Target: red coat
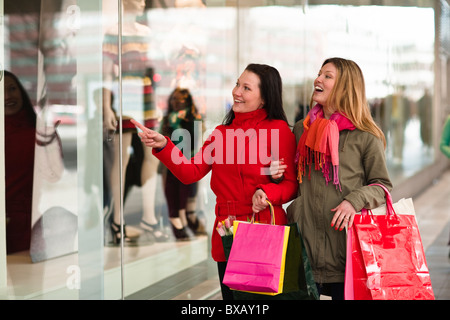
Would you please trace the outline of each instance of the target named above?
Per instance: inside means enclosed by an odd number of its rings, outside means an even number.
[[[5,182],[6,188],[5,193],[7,225],[6,223],[7,251],[8,254],[20,251],[28,250],[30,246],[32,209],[33,185],[34,159],[36,132],[34,121],[28,116],[25,107],[14,115],[5,116]]]
[[[215,261],[225,261],[221,239],[216,229],[217,223],[225,219],[230,215],[235,215],[238,220],[246,221],[252,217],[252,197],[255,191],[259,188],[263,189],[274,206],[276,224],[287,224],[286,214],[281,205],[295,198],[297,192],[298,184],[294,162],[296,147],[295,137],[286,123],[281,120],[268,120],[265,109],[260,109],[249,113],[237,113],[231,125],[219,125],[207,139],[198,153],[190,160],[183,157],[180,151],[169,138],[168,143],[161,151],[153,150],[153,154],[165,164],[182,183],[188,184],[198,181],[211,171],[211,188],[217,198],[215,210],[216,218],[212,235],[212,256]],[[271,153],[274,160],[283,159],[288,166],[281,183],[277,184],[271,182],[268,172]],[[256,220],[265,223],[270,223],[270,212],[267,208],[256,216]],[[278,149],[279,156],[275,157]]]

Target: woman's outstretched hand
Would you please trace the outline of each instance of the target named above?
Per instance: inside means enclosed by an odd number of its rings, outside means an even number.
[[[167,139],[161,134],[157,132],[147,128],[138,122],[131,118],[131,122],[138,128],[142,130],[142,132],[138,132],[139,137],[140,137],[142,142],[148,147],[159,149],[161,149],[165,147],[167,143]]]

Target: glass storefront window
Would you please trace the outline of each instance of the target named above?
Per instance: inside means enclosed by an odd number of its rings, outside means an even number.
[[[240,39],[239,56],[243,64],[248,61],[269,61],[281,71],[284,83],[286,109],[291,121],[295,122],[295,114],[302,113],[310,98],[313,80],[324,60],[329,57],[337,56],[354,60],[362,69],[365,77],[367,93],[374,117],[386,135],[388,144],[387,159],[391,175],[395,183],[399,183],[433,162],[434,156],[431,127],[433,111],[434,67],[434,12],[432,8],[372,6],[310,5],[305,9],[301,6],[270,6],[241,9],[241,16],[246,18],[239,20]]]
[[[124,298],[165,299],[179,295],[199,283],[217,278],[216,270],[210,271],[210,239],[214,217],[215,197],[209,186],[209,175],[190,189],[182,189],[166,170],[141,143],[127,121],[131,117],[164,133],[170,123],[176,103],[185,103],[189,93],[196,108],[193,135],[199,145],[221,121],[232,104],[231,91],[238,76],[248,63],[264,63],[277,67],[283,78],[285,110],[291,125],[306,115],[314,79],[323,61],[334,55],[355,60],[363,70],[373,115],[386,134],[388,145],[386,154],[390,172],[395,184],[423,169],[435,161],[431,126],[434,94],[434,10],[430,7],[361,6],[319,5],[291,1],[277,5],[244,5],[240,2],[218,1],[71,0],[57,1],[3,0],[1,68],[13,72],[17,80],[2,72],[0,144],[5,150],[0,159],[0,173],[6,174],[0,204],[0,239],[0,299],[120,299]],[[12,117],[8,110],[14,104],[7,84],[20,82],[30,101],[35,117]],[[26,129],[27,145],[14,142],[18,123]],[[187,273],[196,280],[172,290],[173,282]],[[187,204],[178,206],[177,192],[183,193]]]

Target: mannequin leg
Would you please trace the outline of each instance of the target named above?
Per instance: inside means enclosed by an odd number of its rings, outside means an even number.
[[[143,197],[143,220],[150,224],[155,224],[158,222],[155,216],[155,197],[157,182],[157,169],[159,161],[157,158],[152,155],[152,148],[149,148],[144,145],[144,157],[142,167],[141,176]]]
[[[119,145],[119,140],[117,136],[114,140],[115,148],[114,159],[112,168],[111,173],[111,187],[114,200],[114,209],[113,222],[119,225],[120,221],[120,156],[122,159],[122,164],[123,168],[122,173],[122,189],[123,191],[125,178],[126,168],[128,164],[129,158],[129,150],[128,150],[131,145],[131,133],[123,133],[122,138],[123,147],[122,150],[122,154],[120,154]]]
[[[186,213],[187,219],[187,223],[190,229],[197,235],[205,235],[206,233],[205,223],[200,218],[197,213],[198,208],[197,205],[197,194],[199,183],[194,183],[189,186],[189,196],[187,200]]]
[[[123,133],[122,138],[122,152],[120,155],[119,143],[119,139],[117,136],[114,140],[114,159],[111,171],[111,190],[112,192],[114,209],[113,214],[113,219],[111,227],[116,243],[120,241],[120,196],[121,198],[120,189],[120,156],[122,159],[122,164],[123,168],[122,173],[122,191],[125,184],[125,175],[130,155],[129,154],[129,148],[131,144],[132,133]],[[137,229],[126,227],[125,229],[126,241],[139,237],[140,234]]]
[[[188,193],[188,187],[180,182],[172,173],[168,171],[166,175],[166,179],[165,184],[164,191],[167,203],[169,215],[169,219],[171,223],[173,232],[175,237],[178,241],[185,241],[189,240],[189,236],[186,232],[186,228],[185,227],[187,223],[186,218],[186,204]]]
[[[142,165],[141,177],[142,185],[143,214],[140,226],[143,229],[152,233],[157,241],[164,241],[168,240],[168,236],[160,229],[158,221],[155,215],[155,198],[157,183],[157,178],[158,176],[157,171],[159,160],[152,155],[152,149],[147,147],[144,144],[144,157]]]

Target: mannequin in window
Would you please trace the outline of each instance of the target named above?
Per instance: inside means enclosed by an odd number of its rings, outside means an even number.
[[[123,146],[121,155],[119,147],[119,138],[114,138],[114,159],[111,172],[111,186],[113,198],[113,214],[111,224],[113,239],[116,244],[120,243],[121,234],[120,229],[120,156],[123,163],[122,188],[124,188],[125,175],[130,156],[130,149],[133,137],[137,132],[134,126],[129,122],[132,117],[141,118],[148,127],[157,128],[159,123],[157,110],[155,106],[152,78],[153,69],[148,55],[150,48],[150,29],[144,25],[136,22],[136,18],[144,13],[145,5],[145,0],[123,0],[122,46],[122,129],[123,133],[122,140]],[[141,186],[143,194],[143,213],[140,225],[142,229],[151,233],[157,241],[165,241],[169,238],[159,227],[158,221],[155,215],[155,197],[158,161],[152,156],[150,148],[144,148],[141,170]],[[104,80],[106,85],[118,82],[118,28],[115,26],[105,33],[104,50]],[[110,100],[111,95],[106,91],[103,95],[104,126],[106,130],[116,130],[116,136],[119,132],[118,117],[114,110]],[[124,236],[126,242],[136,241],[142,230],[125,225]]]

